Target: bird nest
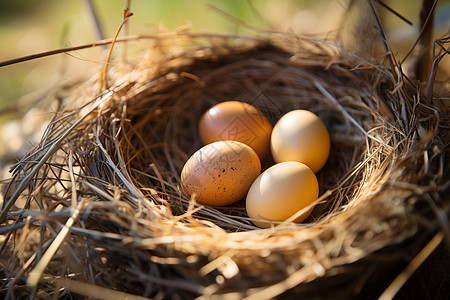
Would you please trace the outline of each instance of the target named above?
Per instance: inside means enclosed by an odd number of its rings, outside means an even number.
[[[76,294],[102,299],[122,297],[183,298],[225,296],[232,298],[262,299],[282,296],[347,299],[363,295],[377,297],[431,238],[448,226],[449,203],[448,188],[449,167],[444,160],[448,147],[448,119],[404,77],[399,69],[387,64],[374,64],[326,41],[284,34],[261,39],[180,33],[153,37],[151,48],[133,61],[112,63],[105,78],[96,75],[72,90],[59,109],[36,147],[11,168],[12,175],[4,189],[4,208],[2,212],[2,294],[10,296],[67,297]],[[228,100],[248,102],[262,111],[273,124],[285,113],[294,109],[307,109],[317,114],[327,126],[331,137],[331,153],[325,166],[317,175],[321,194],[310,217],[302,225],[286,222],[264,229],[256,228],[247,217],[243,200],[225,208],[200,205],[182,193],[179,173],[190,155],[202,146],[197,131],[199,118],[212,105]]]

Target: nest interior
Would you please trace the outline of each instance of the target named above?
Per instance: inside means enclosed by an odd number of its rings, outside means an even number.
[[[308,295],[318,298],[349,299],[365,293],[377,297],[398,272],[445,223],[438,215],[449,216],[446,176],[450,173],[444,160],[448,147],[448,119],[430,105],[426,105],[415,87],[386,65],[370,63],[326,42],[287,35],[281,38],[242,40],[225,37],[197,37],[179,35],[171,38],[154,39],[152,48],[133,62],[119,63],[109,69],[107,88],[99,93],[101,82],[98,76],[86,81],[67,98],[37,146],[12,169],[13,175],[5,189],[4,204],[14,203],[4,216],[2,260],[5,276],[2,292],[9,296],[33,293],[38,297],[65,296],[76,293],[92,296],[84,284],[153,298],[211,296],[246,297],[258,299],[294,295]],[[228,207],[211,207],[199,205],[184,195],[180,187],[180,172],[188,157],[202,146],[197,131],[198,121],[205,110],[217,103],[229,100],[245,101],[260,109],[273,124],[285,113],[294,109],[307,109],[316,113],[328,127],[331,137],[331,152],[328,162],[318,174],[321,199],[305,224],[282,224],[269,229],[256,229],[249,220],[242,201]],[[58,244],[58,250],[46,260],[52,244]],[[30,282],[31,274],[38,274],[37,289]],[[264,168],[274,163],[269,160],[263,162]],[[64,242],[57,242],[57,236],[64,237]]]

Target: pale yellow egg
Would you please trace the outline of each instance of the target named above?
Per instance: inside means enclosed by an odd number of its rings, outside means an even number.
[[[265,171],[254,181],[249,190],[246,199],[246,208],[248,216],[253,219],[252,221],[257,227],[266,228],[272,225],[270,221],[278,223],[286,220],[298,212],[312,204],[318,198],[319,188],[317,179],[313,171],[307,165],[294,161],[289,161],[276,164],[272,166]],[[296,218],[293,222],[302,222],[309,216],[313,209],[313,205]]]
[[[244,143],[233,141],[219,141],[204,146],[192,155],[185,164],[181,173],[181,181],[184,192],[190,197],[195,197],[195,200],[200,203],[215,206],[222,206],[231,204],[245,197],[248,190],[253,182],[261,172],[261,166],[259,158],[255,151]]]
[[[271,137],[271,152],[275,162],[296,161],[303,163],[310,167],[314,172],[318,172],[323,167],[327,160],[330,152],[330,139],[329,134],[325,125],[318,116],[311,112],[306,110],[295,110],[283,115],[274,126]]]

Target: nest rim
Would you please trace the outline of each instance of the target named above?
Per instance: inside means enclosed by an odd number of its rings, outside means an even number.
[[[52,123],[56,131],[68,132],[60,141],[69,147],[64,152],[67,164],[70,159],[78,163],[75,173],[86,189],[85,195],[93,194],[117,207],[105,207],[108,217],[113,212],[120,214],[111,236],[118,238],[128,230],[128,236],[120,241],[124,246],[150,250],[163,257],[163,249],[174,251],[185,264],[203,265],[196,275],[207,277],[208,285],[183,287],[195,294],[230,292],[228,284],[236,284],[236,278],[254,278],[247,282],[253,285],[255,273],[248,258],[257,254],[259,261],[267,263],[267,257],[274,253],[281,255],[286,266],[291,265],[285,261],[301,244],[314,255],[319,255],[317,248],[309,241],[333,241],[333,233],[340,228],[352,228],[353,240],[343,242],[338,250],[328,247],[325,254],[343,259],[338,263],[313,262],[305,254],[296,262],[304,267],[302,272],[287,269],[279,272],[288,278],[297,277],[290,288],[301,282],[308,282],[343,264],[350,264],[386,246],[398,243],[414,235],[419,225],[401,199],[416,196],[413,192],[392,192],[388,179],[402,177],[400,166],[406,168],[401,162],[393,168],[392,160],[409,162],[431,143],[424,132],[420,140],[405,140],[409,130],[408,125],[395,123],[400,116],[394,109],[398,104],[394,96],[380,97],[379,85],[367,80],[386,75],[383,84],[393,89],[392,78],[396,77],[378,66],[375,75],[347,67],[352,65],[354,57],[347,60],[332,55],[315,41],[302,51],[297,48],[293,56],[285,49],[299,41],[295,38],[281,47],[272,41],[268,44],[257,42],[249,47],[216,45],[209,49],[198,48],[168,58],[161,54],[168,50],[166,45],[160,45],[159,64],[150,71],[142,67],[124,79],[119,67],[113,71],[111,88],[83,105],[76,101],[74,113],[69,110],[60,115],[84,116],[70,126],[90,132],[77,140],[57,122]],[[321,96],[326,107],[312,109],[317,115],[333,120],[335,128],[344,127],[349,131],[339,138],[353,145],[353,157],[345,159],[340,158],[327,164],[322,174],[340,162],[353,166],[340,173],[335,183],[322,190],[318,203],[337,194],[341,198],[312,215],[310,224],[302,225],[284,224],[268,229],[253,230],[243,215],[242,206],[221,209],[198,206],[183,195],[179,187],[180,164],[200,145],[198,139],[192,144],[185,140],[173,147],[167,147],[170,139],[190,136],[184,132],[177,132],[172,128],[185,128],[179,124],[195,123],[205,108],[219,100],[208,92],[204,92],[209,98],[199,105],[193,100],[197,94],[185,96],[186,90],[194,87],[199,90],[235,68],[243,68],[242,62],[237,57],[252,56],[249,64],[259,61],[254,57],[261,53],[260,61],[274,61],[269,58],[272,51],[277,51],[285,73],[299,67],[301,76],[312,79],[315,102]],[[370,230],[372,223],[365,228],[354,228],[359,214],[376,211],[389,232],[388,238],[367,244],[367,249],[363,249],[363,242],[373,241],[380,229]],[[176,159],[163,168],[155,164],[162,159],[156,159],[143,169],[133,169],[142,162],[132,150],[139,149],[140,144],[151,158],[153,149],[160,147],[163,159],[176,155]],[[255,295],[267,295],[283,281],[264,278],[262,288]],[[357,80],[356,71],[365,75],[359,79],[369,93],[365,95],[357,94],[357,85],[344,86],[345,81]],[[383,196],[384,192],[398,200],[385,206],[369,201]],[[172,127],[160,128],[161,124],[152,124],[156,129],[146,127],[145,122],[157,117],[161,123],[174,122]],[[178,117],[187,110],[183,102],[188,102],[195,113],[182,120]],[[91,235],[95,240],[108,235],[75,229],[74,233]],[[162,139],[148,146],[146,137],[156,135],[151,131],[156,131]],[[343,79],[326,81],[323,70]],[[341,188],[347,182],[349,186],[345,191],[354,197],[346,201]],[[403,107],[409,115],[413,110],[412,104],[404,102]],[[144,219],[134,223],[131,217],[141,212]],[[360,247],[361,252],[342,254],[352,247]],[[213,65],[224,64],[218,70],[205,66],[205,61]],[[267,78],[257,80],[274,84],[273,74]],[[284,100],[292,96],[289,91],[281,89]],[[408,90],[403,89],[397,95],[412,97]],[[93,203],[88,210],[101,209],[102,205]],[[94,80],[89,91],[95,91],[99,83]],[[146,105],[156,109],[142,115]],[[299,92],[303,107],[309,101]],[[221,228],[227,221],[232,223],[229,230]],[[262,86],[254,83],[248,83],[247,89]],[[173,92],[178,80],[182,80],[178,91]],[[406,231],[393,230],[395,226],[410,229]],[[367,174],[354,175],[367,167]],[[290,245],[287,236],[296,241],[296,245]],[[191,134],[196,126],[185,126]],[[275,68],[269,62],[261,68]],[[170,89],[176,96],[165,97]],[[285,87],[292,83],[289,77],[284,83]],[[21,173],[22,162],[14,170]],[[319,174],[319,184],[327,176]],[[237,211],[239,216],[235,218],[228,216]],[[150,228],[147,232],[141,232],[144,225]],[[309,74],[301,68],[316,70]],[[219,213],[219,217],[211,219],[211,215]],[[190,100],[180,100],[182,94]],[[153,172],[152,176],[144,174],[149,170]],[[120,132],[122,136],[118,139],[113,138]],[[149,224],[150,220],[156,222],[158,226]],[[87,154],[84,159],[77,152]],[[354,186],[359,181],[365,186]],[[371,144],[377,145],[372,153]],[[332,91],[333,83],[339,87]],[[260,270],[271,267],[270,263]],[[363,101],[359,106],[355,100]],[[390,222],[397,217],[396,224]],[[245,269],[245,276],[239,273]],[[320,76],[315,73],[319,69]]]

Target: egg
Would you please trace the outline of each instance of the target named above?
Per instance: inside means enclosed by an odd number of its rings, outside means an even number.
[[[253,181],[257,178],[261,171],[261,166],[259,158],[253,149],[243,143],[235,141],[219,141],[207,145],[198,150],[188,159],[183,168],[181,174],[181,182],[184,192],[190,197],[194,197],[198,203],[215,206],[222,206],[231,204],[239,200],[244,198]]]
[[[318,116],[311,112],[306,110],[293,110],[282,116],[274,126],[271,136],[271,152],[275,162],[296,161],[303,163],[310,167],[314,172],[318,172],[323,167],[327,160],[330,152],[330,139],[329,134],[325,125]]]
[[[225,101],[214,106],[204,113],[199,122],[199,135],[204,145],[217,141],[226,140],[232,140],[244,143],[252,148],[258,155],[260,159],[264,159],[270,151],[270,138],[272,126],[266,117],[255,107],[247,103],[236,101]]]
[[[294,161],[289,161],[273,165],[258,176],[249,189],[246,199],[246,210],[249,217],[255,220],[251,220],[257,227],[266,228],[271,226],[271,222],[265,222],[262,220],[280,222],[285,221],[299,211],[307,207],[318,198],[319,188],[317,179],[313,171],[305,164]],[[313,206],[295,219],[294,222],[302,222],[309,216],[313,209]]]

